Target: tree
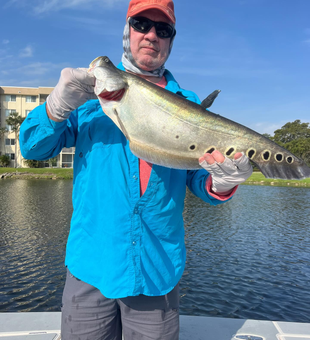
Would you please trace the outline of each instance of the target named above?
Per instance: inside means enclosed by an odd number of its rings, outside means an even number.
[[[0,135],[3,145],[3,149],[5,152],[5,139],[4,137],[7,132],[8,132],[7,128],[3,127],[0,127]],[[1,147],[0,149],[1,151]]]
[[[10,157],[7,155],[1,155],[0,158],[0,165],[4,167],[7,167],[9,165],[10,161]]]
[[[303,123],[299,120],[294,120],[296,121],[287,123],[279,129],[274,132],[274,137],[272,138],[274,141],[305,161],[309,166],[310,164],[310,123]]]
[[[17,112],[11,112],[7,119],[6,118],[6,123],[11,126],[12,133],[13,131],[15,135],[15,153],[14,166],[16,169],[17,165],[17,143],[19,138],[19,134],[20,126],[24,120],[26,118],[21,117]]]

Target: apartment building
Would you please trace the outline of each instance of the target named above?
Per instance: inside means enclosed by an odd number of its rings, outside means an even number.
[[[17,112],[20,116],[25,117],[37,106],[43,104],[46,100],[47,97],[53,89],[52,87],[22,87],[0,86],[0,127],[8,129],[8,131],[4,136],[0,135],[0,155],[6,154],[10,156],[11,162],[10,166],[14,167],[16,160],[16,167],[27,167],[21,154],[18,141],[15,140],[15,135],[12,131],[10,126],[7,125],[6,118],[13,112]],[[64,148],[53,164],[50,162],[45,162],[43,166],[47,167],[51,166],[64,167],[73,167],[73,160],[75,149],[73,148]],[[16,155],[15,152],[15,143],[16,145]]]

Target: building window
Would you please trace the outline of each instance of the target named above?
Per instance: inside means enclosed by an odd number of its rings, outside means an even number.
[[[5,101],[8,102],[16,102],[16,95],[5,95]]]
[[[14,146],[15,144],[15,139],[7,139],[9,138],[5,139],[5,145],[7,145],[10,146],[8,145]]]
[[[12,113],[16,112],[16,110],[14,109],[6,109],[5,112],[5,116],[7,117]]]
[[[5,155],[10,157],[11,160],[15,160],[15,154],[13,153],[9,154],[11,153],[6,153]]]
[[[36,96],[26,96],[26,102],[36,102]]]
[[[10,125],[6,125],[6,128],[9,132],[12,131],[12,126]]]
[[[25,115],[27,118],[28,114],[32,111],[30,110],[25,110]]]
[[[71,154],[63,154],[62,157],[62,167],[65,168],[72,168],[73,164],[73,155]]]

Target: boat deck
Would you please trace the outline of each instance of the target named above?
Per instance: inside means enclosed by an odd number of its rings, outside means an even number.
[[[180,340],[310,340],[310,323],[299,323],[251,320],[219,318],[213,317],[183,316],[180,317]],[[61,312],[43,312],[41,313],[0,313],[0,340],[60,340],[60,326]]]

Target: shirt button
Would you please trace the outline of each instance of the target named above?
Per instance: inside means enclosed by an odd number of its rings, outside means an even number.
[[[134,214],[138,214],[138,209],[136,207],[134,210]]]
[[[136,245],[136,242],[134,241],[131,243],[134,245]]]

